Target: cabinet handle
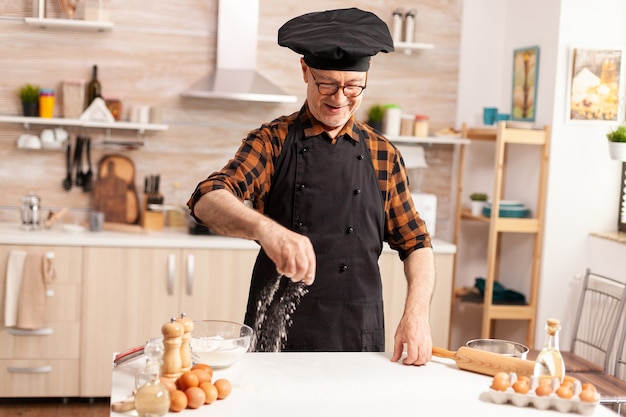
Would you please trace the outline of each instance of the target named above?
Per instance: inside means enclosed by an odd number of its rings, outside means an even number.
[[[44,365],[46,366],[32,367],[7,367],[8,372],[11,373],[29,374],[42,373],[50,373],[52,370],[52,366],[48,365]]]
[[[170,254],[168,257],[168,278],[167,287],[168,295],[173,295],[174,290],[175,270],[176,262],[176,258],[175,254]]]
[[[186,287],[187,295],[191,296],[193,293],[193,284],[195,269],[195,258],[193,254],[189,254],[187,258],[187,274]]]
[[[25,329],[9,328],[8,333],[12,335],[23,336],[45,336],[53,334],[53,329],[51,328],[34,329],[34,330]]]

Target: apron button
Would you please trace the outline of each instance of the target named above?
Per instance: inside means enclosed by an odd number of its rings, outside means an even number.
[[[358,155],[357,158],[359,160],[363,160],[365,158],[364,155]]]
[[[354,232],[354,228],[352,227],[347,227],[346,232],[346,234],[350,234]]]
[[[361,191],[360,189],[356,189],[353,191],[354,195],[358,195],[362,192]]]
[[[348,270],[348,266],[344,264],[342,264],[341,266],[340,264],[339,271],[342,272],[346,272]]]
[[[304,190],[305,188],[306,190],[306,185],[302,184],[300,185],[299,185],[297,189],[300,191]]]

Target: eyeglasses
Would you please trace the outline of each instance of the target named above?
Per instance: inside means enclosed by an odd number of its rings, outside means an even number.
[[[322,83],[318,82],[310,67],[309,70],[321,95],[334,95],[341,88],[343,93],[346,97],[351,98],[357,97],[362,94],[363,91],[366,87],[366,85],[361,86],[355,85],[341,85],[329,83]],[[367,84],[367,72],[366,77],[365,84]]]

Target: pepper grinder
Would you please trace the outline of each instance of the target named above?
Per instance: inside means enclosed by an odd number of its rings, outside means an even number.
[[[182,342],[182,336],[184,332],[183,325],[174,318],[171,318],[169,322],[165,323],[162,327],[163,343],[164,348],[162,368],[161,369],[161,375],[168,378],[177,379],[182,374],[181,367],[181,355],[180,349]]]
[[[180,317],[175,320],[182,325],[184,332],[182,336],[182,340],[180,349],[181,363],[181,372],[187,371],[191,369],[191,363],[192,361],[191,356],[190,345],[191,333],[193,329],[193,322],[190,318],[186,317],[186,313],[181,313]]]

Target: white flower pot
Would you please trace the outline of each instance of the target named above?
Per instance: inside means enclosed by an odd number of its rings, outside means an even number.
[[[474,215],[478,216],[483,214],[483,208],[486,202],[482,201],[473,201],[472,199],[471,204],[471,214]]]
[[[609,154],[612,159],[622,161],[626,161],[626,142],[609,142]]]

